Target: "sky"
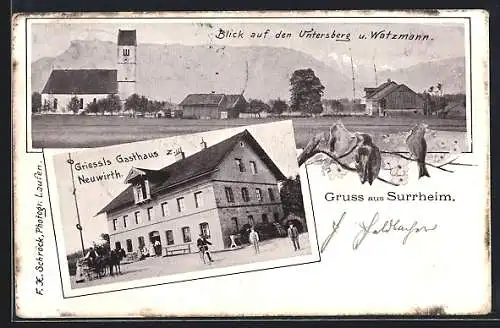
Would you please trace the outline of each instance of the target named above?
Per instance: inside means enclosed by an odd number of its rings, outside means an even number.
[[[204,21],[187,23],[179,20],[158,20],[135,22],[129,20],[115,21],[105,23],[101,20],[94,20],[90,24],[88,20],[72,19],[71,22],[46,20],[33,22],[31,26],[32,47],[31,52],[31,61],[46,57],[58,56],[68,48],[72,40],[99,40],[116,42],[118,29],[136,29],[139,43],[199,45],[232,46],[269,46],[290,48],[304,52],[332,66],[350,68],[350,52],[353,56],[354,66],[363,65],[372,66],[375,60],[379,69],[396,69],[410,66],[420,62],[464,56],[466,46],[464,21],[458,21],[443,23],[436,19],[410,24],[406,22],[388,23],[344,23],[337,21],[313,23],[309,21],[296,23],[256,22],[244,23],[238,22]],[[367,39],[359,40],[358,36],[363,33],[382,31],[396,33],[429,34],[429,40],[425,41]],[[313,29],[320,33],[350,34],[349,42],[334,41],[329,39],[299,38],[299,32]],[[244,38],[217,38],[221,30],[244,34]],[[292,33],[292,38],[275,38],[280,31]],[[262,33],[269,30],[265,38],[250,38],[251,33]]]

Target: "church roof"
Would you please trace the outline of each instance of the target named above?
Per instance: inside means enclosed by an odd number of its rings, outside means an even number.
[[[135,46],[137,45],[136,38],[136,30],[119,30],[118,37],[117,45],[120,46]]]
[[[258,143],[248,131],[244,130],[243,132],[237,134],[214,145],[176,162],[159,170],[149,170],[139,169],[145,173],[150,183],[150,193],[153,198],[158,195],[164,194],[172,189],[199,177],[207,176],[214,172],[225,157],[235,146],[241,140],[246,141],[258,156],[263,161],[278,180],[283,180],[287,179]],[[131,185],[117,196],[112,201],[96,214],[111,212],[134,204],[133,188]]]
[[[117,79],[117,70],[105,69],[57,69],[52,71],[50,76],[45,85],[42,94],[116,94],[118,90]]]

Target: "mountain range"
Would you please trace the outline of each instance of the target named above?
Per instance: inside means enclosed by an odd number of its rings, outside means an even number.
[[[328,64],[304,52],[287,48],[255,46],[251,47],[216,47],[209,45],[192,46],[175,44],[164,45],[152,44],[139,44],[137,52],[137,93],[152,99],[172,101],[178,104],[188,93],[215,93],[238,94],[242,92],[247,99],[261,99],[265,101],[278,98],[289,100],[290,96],[289,78],[295,69],[312,68],[325,87],[324,98],[335,98],[352,97],[352,77],[333,65]],[[53,69],[71,69],[94,68],[111,69],[116,68],[116,43],[97,40],[77,40],[71,42],[66,51],[55,57],[44,57],[32,63],[31,68],[32,91],[41,92],[50,74]],[[446,93],[465,93],[465,57],[454,58],[420,63],[403,69],[381,71],[376,74],[379,84],[389,78],[399,83],[404,83],[418,93],[439,82],[443,84]],[[362,88],[374,86],[375,82],[373,67],[359,66],[356,69],[356,97],[362,96]]]

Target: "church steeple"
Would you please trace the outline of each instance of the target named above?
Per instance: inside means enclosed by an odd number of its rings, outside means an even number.
[[[136,30],[119,30],[117,44],[117,74],[118,92],[123,103],[131,94],[136,93],[136,61],[137,47]]]

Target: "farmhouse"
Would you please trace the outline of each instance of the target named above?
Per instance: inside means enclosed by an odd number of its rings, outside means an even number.
[[[179,105],[182,111],[184,117],[190,117],[204,119],[219,119],[238,118],[240,112],[244,112],[248,105],[248,104],[243,95],[228,95],[211,93],[213,94],[189,94]]]
[[[365,94],[366,114],[371,116],[374,115],[380,116],[395,115],[423,115],[425,102],[423,98],[408,87],[406,85],[397,83],[389,79],[385,82],[377,87],[364,88]]]
[[[68,113],[68,105],[71,99],[76,96],[79,100],[79,108],[82,112],[88,103],[95,102],[110,95],[118,94],[123,103],[136,89],[136,55],[137,49],[136,34],[136,30],[119,30],[117,44],[117,69],[56,69],[52,71],[41,93],[42,101],[51,112],[62,113]]]
[[[106,213],[111,245],[120,246],[128,252],[135,251],[144,245],[158,241],[161,245],[157,251],[166,255],[169,250],[178,249],[196,252],[196,241],[199,234],[204,234],[213,245],[215,251],[230,247],[230,236],[238,233],[245,224],[252,225],[282,220],[283,211],[277,182],[287,179],[249,132],[246,130],[208,148],[203,140],[200,151],[186,158],[180,148],[176,153],[176,162],[157,171],[132,167],[124,182],[130,185],[97,214]]]
[[[466,109],[465,102],[461,101],[455,101],[457,102],[452,102],[448,104],[445,108],[438,112],[438,116],[444,118],[461,118],[465,119],[466,117]]]

